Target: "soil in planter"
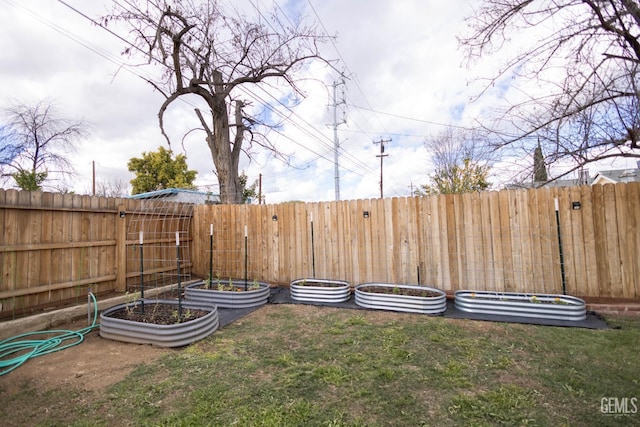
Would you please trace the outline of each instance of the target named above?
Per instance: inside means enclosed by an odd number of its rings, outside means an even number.
[[[342,287],[345,285],[344,284],[333,282],[321,282],[308,281],[304,282],[300,282],[295,284],[295,285],[300,286],[323,287],[327,287],[331,288],[336,287]]]
[[[153,303],[147,303],[144,307],[144,314],[140,304],[133,307],[123,308],[115,311],[108,314],[108,317],[144,323],[162,325],[170,325],[182,323],[200,318],[210,313],[210,311],[198,309],[182,308],[182,319],[179,318],[177,305],[173,304]]]
[[[371,286],[361,287],[358,289],[362,292],[385,294],[400,295],[408,296],[425,297],[439,297],[443,294],[433,291],[408,288],[394,287],[389,287],[377,286],[373,285]]]
[[[475,300],[476,299],[479,301],[493,301],[514,302],[521,303],[544,304],[564,305],[568,305],[571,303],[558,297],[557,297],[552,300],[544,299],[539,299],[538,297],[534,296],[524,299],[522,298],[518,299],[506,297],[494,296],[485,296],[487,295],[477,296],[470,293],[469,297]]]

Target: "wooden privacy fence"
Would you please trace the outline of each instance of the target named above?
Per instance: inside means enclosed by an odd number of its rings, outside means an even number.
[[[149,201],[6,190],[0,190],[0,226],[2,230],[0,237],[0,319],[29,313],[34,311],[75,301],[84,302],[89,288],[97,295],[124,291],[140,284],[139,231],[145,231],[145,288],[163,281],[158,278],[166,274],[176,279],[175,231],[182,233],[184,252],[188,253],[190,238],[188,227],[191,211],[185,223],[178,204],[167,203],[163,209],[148,211]],[[186,261],[184,267],[190,274],[190,262]]]
[[[205,278],[209,275],[209,258],[213,258],[212,276],[223,280],[231,277],[264,280],[274,284],[286,284],[297,278],[312,277],[348,280],[352,284],[382,282],[431,285],[449,291],[460,289],[560,293],[564,290],[575,296],[640,299],[640,182],[615,185],[474,193],[461,195],[268,205],[201,205],[187,209],[181,204],[9,190],[0,192],[0,320],[68,302],[85,302],[88,288],[98,295],[137,289],[140,283],[139,231],[145,232],[143,286],[152,287],[177,279],[175,232],[180,233],[181,271],[185,280],[192,273]],[[213,225],[213,251],[209,250],[211,226]],[[554,203],[558,199],[559,234]]]
[[[464,289],[547,293],[563,293],[585,297],[640,298],[640,183],[490,192],[425,197],[380,199],[311,203],[287,203],[275,205],[198,206],[194,213],[193,248],[194,273],[203,277],[209,276],[209,258],[213,258],[212,276],[221,280],[231,277],[253,279],[285,284],[297,278],[311,277],[348,280],[352,285],[367,282],[383,282],[430,285],[449,291]],[[209,250],[212,225],[213,253]],[[558,202],[558,225],[555,206],[556,198]]]

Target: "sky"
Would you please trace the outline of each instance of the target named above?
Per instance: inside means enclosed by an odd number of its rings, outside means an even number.
[[[474,12],[478,0],[457,0],[454,7],[440,0],[279,0],[275,3],[253,0],[240,3],[221,0],[222,8],[243,7],[253,14],[257,3],[262,10],[274,4],[278,11],[292,19],[301,16],[338,38],[322,48],[324,57],[338,60],[336,67],[345,71],[344,84],[336,84],[339,151],[339,191],[342,201],[380,197],[380,145],[375,141],[386,140],[382,168],[384,197],[409,196],[414,187],[427,183],[434,169],[423,141],[451,126],[465,129],[490,112],[510,88],[500,83],[476,99],[483,88],[475,78],[494,74],[500,64],[493,60],[468,66],[455,38],[465,30],[464,18]],[[127,170],[128,160],[167,145],[159,130],[157,113],[163,99],[143,78],[153,72],[148,68],[131,66],[145,61],[121,56],[126,44],[78,13],[96,19],[106,12],[110,1],[0,0],[0,108],[12,102],[31,103],[47,98],[55,101],[60,117],[82,119],[90,125],[90,136],[77,145],[77,152],[69,154],[77,174],[68,189],[80,194],[91,194],[93,164],[97,182],[130,181],[135,175]],[[278,133],[272,132],[267,136],[287,157],[287,162],[254,148],[251,159],[244,155],[239,165],[251,184],[261,175],[265,203],[293,201],[327,201],[336,199],[333,115],[333,86],[341,77],[325,67],[311,66],[307,83],[303,87],[306,97],[298,99]],[[190,102],[176,102],[167,112],[165,120],[174,152],[186,154],[189,168],[199,172],[195,183],[203,190],[217,192],[217,183],[210,154],[202,133],[188,131],[199,125]],[[111,28],[123,38],[129,35],[119,27]],[[504,178],[497,175],[493,178],[496,188]],[[262,99],[271,99],[258,90]]]

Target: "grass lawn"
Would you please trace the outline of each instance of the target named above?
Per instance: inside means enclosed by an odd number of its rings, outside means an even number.
[[[24,389],[25,393],[12,396],[9,402],[0,391],[0,417],[10,417],[6,409],[18,404],[57,409],[34,419],[42,425],[111,426],[125,425],[142,426],[448,426],[521,425],[554,426],[599,426],[640,425],[640,413],[623,416],[604,415],[601,411],[602,398],[635,398],[640,412],[640,320],[608,319],[614,330],[592,330],[459,320],[389,312],[339,309],[299,305],[269,305],[214,333],[211,337],[160,358],[155,363],[141,365],[122,381],[102,391]]]

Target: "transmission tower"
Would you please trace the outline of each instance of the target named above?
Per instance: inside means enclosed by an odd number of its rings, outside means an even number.
[[[345,84],[342,74],[339,80],[334,81],[333,86],[333,121],[334,143],[335,183],[335,199],[340,201],[340,189],[339,154],[339,146],[340,146],[337,129],[340,124],[346,123],[346,119],[344,113],[342,119],[338,122],[338,113],[337,115],[338,105],[345,104],[344,91],[342,93],[342,99],[338,102],[337,95],[337,88]]]

